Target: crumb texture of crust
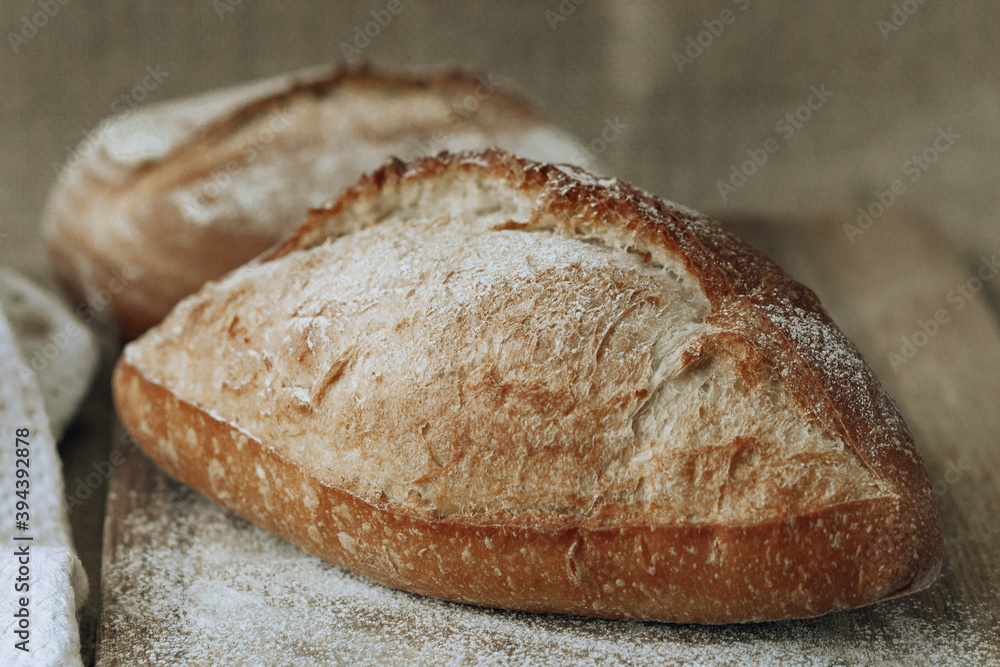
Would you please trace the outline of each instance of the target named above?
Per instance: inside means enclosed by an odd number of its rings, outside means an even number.
[[[371,178],[389,179],[371,196],[359,196],[357,188],[301,229],[293,243],[270,260],[251,264],[184,301],[163,323],[127,350],[127,359],[152,380],[276,448],[281,455],[308,468],[322,481],[367,499],[437,519],[580,522],[597,525],[634,521],[673,525],[761,523],[854,502],[896,496],[899,491],[873,473],[821,402],[806,400],[790,380],[801,361],[784,358],[780,330],[763,342],[729,312],[741,302],[705,288],[726,278],[699,273],[682,246],[657,237],[664,229],[621,224],[621,212],[607,203],[571,205],[581,190],[611,190],[624,186],[565,166],[546,178],[523,167],[517,178],[493,179],[486,173],[503,154],[457,158],[449,169],[430,159],[423,168],[440,174],[382,172]],[[663,208],[674,223],[691,217],[681,209]]]

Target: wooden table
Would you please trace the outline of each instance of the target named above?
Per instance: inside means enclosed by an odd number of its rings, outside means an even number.
[[[908,219],[883,219],[852,240],[840,224],[797,225],[746,223],[729,225],[780,262],[791,274],[814,289],[843,330],[852,338],[900,405],[926,463],[942,513],[947,547],[943,575],[930,589],[902,599],[805,621],[717,627],[615,622],[501,612],[444,603],[384,589],[324,563],[229,514],[166,477],[124,438],[111,413],[105,372],[90,399],[88,418],[70,436],[90,445],[86,456],[65,447],[68,488],[86,471],[74,470],[75,460],[89,461],[99,442],[110,443],[110,481],[105,512],[99,595],[89,602],[83,622],[85,657],[103,665],[166,664],[453,664],[469,662],[551,664],[740,664],[772,661],[784,664],[1000,664],[1000,321],[979,290],[982,280],[1000,280],[987,269],[1000,248],[983,248],[986,265],[961,263],[932,228]],[[97,491],[72,509],[76,535],[99,529],[101,493]],[[96,553],[83,553],[84,560],[97,583]]]

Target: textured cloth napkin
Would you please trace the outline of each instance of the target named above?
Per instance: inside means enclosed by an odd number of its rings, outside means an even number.
[[[13,332],[22,361],[38,382],[53,437],[58,441],[77,410],[95,373],[99,357],[99,346],[96,338],[73,313],[69,311],[57,297],[41,289],[26,278],[7,267],[0,266],[0,302]],[[95,310],[85,307],[83,312],[93,318]]]
[[[92,334],[77,321],[78,327],[62,328],[73,316],[55,301],[40,310],[33,307],[42,293],[28,284],[15,281],[17,298],[0,300],[0,499],[0,641],[0,664],[13,666],[81,665],[79,636],[76,612],[87,596],[86,576],[74,551],[63,494],[61,465],[46,408],[56,411],[60,429],[68,421],[94,371],[96,355]],[[51,332],[64,335],[49,338],[41,346],[17,341],[15,330],[38,337],[44,320],[61,325]],[[35,348],[52,363],[45,369],[29,367],[21,354]],[[46,403],[39,384],[60,386],[70,392]],[[7,271],[0,270],[1,293],[11,294]],[[27,503],[26,516],[17,516],[17,502]],[[7,317],[12,310],[18,326],[12,326]],[[26,526],[18,527],[18,519],[26,519]],[[23,436],[21,444],[17,440],[19,429]],[[52,377],[62,377],[62,381],[53,383]],[[27,466],[17,461],[28,458]],[[18,469],[28,471],[18,476]]]

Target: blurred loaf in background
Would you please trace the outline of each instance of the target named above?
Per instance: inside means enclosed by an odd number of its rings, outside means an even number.
[[[44,232],[58,277],[74,298],[82,303],[111,282],[122,285],[111,296],[108,314],[123,336],[132,339],[163,318],[177,301],[262,252],[296,226],[307,210],[334,196],[363,173],[396,156],[408,160],[440,151],[500,147],[537,160],[584,163],[584,153],[567,134],[552,126],[517,95],[504,91],[494,76],[437,71],[432,74],[377,73],[366,69],[334,70],[325,66],[126,113],[100,126],[71,157],[50,194],[43,217]]]

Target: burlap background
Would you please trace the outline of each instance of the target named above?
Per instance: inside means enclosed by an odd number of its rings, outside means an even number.
[[[378,64],[464,63],[515,82],[551,116],[587,141],[597,139],[609,122],[625,127],[611,142],[593,144],[610,171],[656,193],[716,215],[834,216],[848,222],[898,178],[907,186],[891,209],[924,215],[941,226],[969,258],[1000,245],[994,213],[1000,203],[1000,85],[1000,5],[984,0],[812,3],[729,0],[695,3],[581,0],[445,2],[398,0],[402,9],[359,54]],[[0,9],[0,157],[0,259],[44,276],[36,223],[55,169],[100,119],[123,107],[122,95],[141,105],[315,63],[344,59],[343,48],[390,1],[268,3],[245,0],[176,0],[170,3],[80,0],[4,0]],[[744,185],[722,196],[717,185],[771,137],[779,147]],[[807,102],[814,87],[832,93],[799,128],[778,122]],[[908,161],[933,147],[940,129],[958,135],[926,172]],[[148,67],[162,74],[150,91],[141,88]]]

